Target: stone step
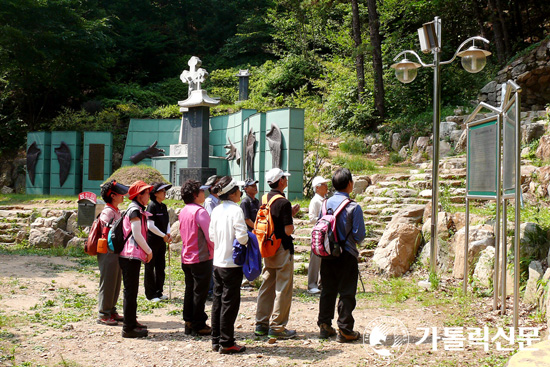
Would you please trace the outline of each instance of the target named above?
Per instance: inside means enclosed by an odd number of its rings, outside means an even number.
[[[390,204],[397,204],[401,202],[402,201],[397,198],[388,197],[382,196],[375,196],[371,197],[365,197],[363,200],[364,203],[383,204],[385,205]]]
[[[13,210],[0,209],[0,218],[7,218],[11,219],[20,218],[25,218],[29,217],[32,213],[32,210],[15,209]]]
[[[431,200],[423,198],[418,198],[418,197],[416,198],[406,198],[403,200],[403,204],[425,204],[429,202]]]
[[[403,187],[404,187],[407,185],[407,181],[380,181],[382,182],[377,182],[376,185],[377,186],[381,188]]]
[[[8,235],[4,234],[0,234],[0,243],[15,243],[16,239],[15,236]]]

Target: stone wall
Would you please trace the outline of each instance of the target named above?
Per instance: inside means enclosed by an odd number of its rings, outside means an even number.
[[[484,101],[494,106],[499,106],[501,97],[501,85],[508,80],[513,80],[522,87],[521,102],[523,110],[542,110],[550,101],[550,40],[545,40],[540,45],[527,54],[517,59],[499,71],[496,79],[490,82],[482,88],[478,97],[479,102]]]

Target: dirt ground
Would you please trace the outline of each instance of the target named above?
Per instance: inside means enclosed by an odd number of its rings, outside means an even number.
[[[296,275],[291,317],[288,327],[298,331],[298,339],[273,342],[253,336],[257,290],[243,290],[240,311],[236,324],[236,337],[238,342],[247,346],[245,354],[225,356],[212,352],[210,338],[185,336],[181,314],[181,305],[184,289],[180,269],[173,269],[172,299],[154,305],[144,299],[142,286],[140,290],[138,314],[139,321],[147,325],[150,332],[148,337],[143,339],[122,339],[120,326],[104,326],[96,323],[96,301],[98,273],[92,258],[72,258],[0,254],[0,366],[198,366],[290,366],[294,365],[343,366],[384,366],[388,363],[375,359],[373,351],[361,341],[350,344],[339,344],[335,340],[323,341],[319,339],[316,318],[318,310],[318,298],[305,293],[306,275]],[[478,346],[466,346],[463,351],[445,351],[441,341],[437,342],[438,350],[434,352],[431,337],[419,345],[413,344],[422,338],[424,331],[415,328],[436,327],[442,331],[450,320],[459,326],[483,327],[509,321],[510,315],[503,318],[492,311],[491,298],[472,298],[467,317],[458,316],[465,306],[454,302],[440,303],[436,300],[445,296],[445,292],[420,291],[402,302],[384,303],[381,298],[391,296],[392,289],[384,290],[378,277],[363,268],[363,276],[366,292],[359,292],[355,313],[356,329],[363,334],[370,322],[381,316],[391,316],[399,319],[407,328],[410,343],[404,355],[390,365],[399,366],[503,366],[510,352],[497,352],[493,345],[488,353]],[[534,322],[523,309],[522,322],[542,327]],[[207,312],[210,313],[211,302],[207,302]],[[421,303],[432,298],[434,303]]]

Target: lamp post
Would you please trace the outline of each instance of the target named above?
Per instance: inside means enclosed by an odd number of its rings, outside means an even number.
[[[418,63],[409,60],[405,58],[393,65],[397,79],[404,83],[410,83],[415,79],[418,67],[431,67],[434,71],[433,106],[433,150],[432,173],[432,207],[431,224],[430,271],[435,273],[437,269],[437,261],[436,257],[438,245],[437,240],[439,185],[439,149],[441,89],[440,84],[440,66],[452,63],[458,56],[462,58],[462,65],[469,73],[476,73],[482,70],[486,63],[486,57],[492,53],[477,48],[474,44],[466,50],[462,51],[465,45],[478,40],[488,44],[489,40],[478,36],[469,38],[461,44],[451,59],[447,61],[441,61],[441,21],[440,17],[435,17],[433,22],[426,23],[418,31],[422,52],[427,53],[431,52],[434,56],[433,64],[425,64],[416,52],[409,49],[400,53],[394,58],[395,62],[403,55],[411,54],[417,59]]]

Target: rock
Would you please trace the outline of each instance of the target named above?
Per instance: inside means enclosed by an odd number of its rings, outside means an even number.
[[[29,234],[29,245],[34,247],[43,248],[52,248],[54,241],[54,235],[55,231],[51,228],[32,228]]]
[[[173,244],[174,243],[181,243],[182,240],[179,228],[179,220],[177,220],[172,224],[170,232]]]
[[[455,122],[451,121],[442,121],[440,124],[440,139],[443,139],[447,137],[450,137],[452,131],[457,130],[458,126],[459,125]]]
[[[403,159],[406,159],[408,154],[408,151],[406,146],[403,146],[399,152],[399,154],[398,152],[399,156]]]
[[[438,245],[436,254],[437,264],[440,269],[444,271],[449,271],[452,267],[452,258],[454,253],[450,247],[450,243],[451,242],[439,239],[438,241]],[[419,257],[422,264],[429,266],[430,264],[431,241],[427,241],[426,245],[423,247]]]
[[[524,350],[520,350],[513,356],[508,361],[505,366],[508,367],[525,367],[529,366],[546,367],[550,367],[550,340],[546,339],[542,342],[534,343],[529,346],[526,345]],[[547,322],[550,324],[550,317]],[[541,340],[539,335],[538,340]]]
[[[461,135],[456,144],[455,148],[455,152],[457,153],[461,153],[466,151],[467,137],[467,130],[463,130]]]
[[[528,147],[524,147],[521,151],[521,157],[524,158],[529,156],[530,152],[530,148]]]
[[[401,142],[401,134],[397,133],[393,133],[391,139],[391,146],[392,150],[397,151],[399,151],[402,145]]]
[[[440,143],[439,150],[440,148],[439,154],[440,152],[440,156],[449,156],[451,153],[451,146],[447,141],[442,140]]]
[[[453,142],[457,143],[462,135],[463,131],[461,130],[455,130],[451,132],[450,136],[450,140]]]
[[[480,90],[480,93],[484,94],[495,93],[497,89],[498,84],[496,81],[492,81],[488,83]]]
[[[60,216],[62,217],[54,218],[54,220],[52,222],[52,228],[55,229],[61,229],[65,231],[67,226],[67,221],[64,216]]]
[[[386,149],[382,143],[376,143],[371,146],[371,153],[375,154],[379,154],[387,152],[386,151]]]
[[[430,199],[430,201],[425,204],[425,207],[423,221],[425,223],[429,221],[429,218],[431,218],[432,212],[432,202]],[[438,205],[438,213],[441,212],[442,212],[442,207],[440,203]],[[431,190],[423,190],[426,191],[430,191],[430,196],[429,198],[431,199]]]
[[[412,155],[411,160],[414,163],[420,163],[426,160],[422,152],[417,152]]]
[[[72,212],[67,221],[66,226],[66,230],[68,233],[75,234],[77,233],[78,226],[77,225],[77,213]]]
[[[428,137],[419,137],[417,140],[413,149],[416,147],[416,150],[421,151],[425,151],[425,150],[430,143],[430,138]]]
[[[410,266],[414,260],[418,249],[422,241],[421,231],[415,225],[403,223],[395,223],[397,224],[388,225],[375,251],[372,261],[376,269],[380,272],[388,276],[400,276],[409,270]]]
[[[543,274],[543,269],[542,265],[540,261],[533,261],[529,264],[528,273],[529,271],[529,276],[526,287],[524,295],[524,301],[525,303],[534,305],[538,304],[537,290],[538,286],[538,281],[542,278]]]
[[[168,208],[169,222],[171,226],[176,220],[177,222],[178,218],[178,217],[176,213],[174,208],[170,207],[172,208]]]
[[[3,194],[11,194],[14,192],[14,188],[13,190],[12,188],[7,186],[3,186],[0,190],[0,193]]]
[[[73,237],[74,236],[60,228],[56,228],[54,233],[53,242],[53,247],[66,247],[69,240],[73,238]]]
[[[493,284],[494,269],[495,247],[488,247],[481,251],[479,259],[475,267],[473,277],[478,286],[488,289],[492,288]]]
[[[424,205],[411,205],[402,209],[392,216],[392,219],[388,226],[393,224],[402,223],[406,223],[415,225],[421,223],[423,218],[424,210],[425,209]]]
[[[539,145],[536,151],[536,157],[544,161],[548,161],[550,158],[550,135],[545,135],[540,138]]]
[[[367,148],[371,147],[371,146],[377,142],[376,136],[374,134],[370,134],[365,136],[364,141]]]
[[[547,252],[542,253],[542,249],[541,242],[547,242],[547,234],[538,224],[530,222],[520,224],[520,232],[519,236],[520,240],[520,258],[528,258],[536,260],[542,260],[547,256]]]
[[[546,124],[539,122],[528,124],[522,126],[522,143],[527,144],[543,136],[545,132],[546,128]]]
[[[84,248],[84,246],[86,239],[84,238],[74,237],[68,241],[66,247],[69,248]]]
[[[166,198],[169,199],[178,200],[182,200],[181,193],[181,186],[172,186],[166,193]]]
[[[444,240],[448,240],[450,236],[451,229],[454,233],[456,227],[455,226],[451,214],[444,212],[439,212],[438,215],[438,228],[437,226],[438,237]],[[431,238],[431,220],[425,222],[422,228],[422,232],[425,238]]]
[[[470,226],[468,256],[468,268],[470,273],[473,273],[476,263],[479,258],[481,251],[490,246],[494,246],[495,241],[492,227],[488,225],[481,226]],[[463,279],[464,275],[464,257],[465,235],[465,227],[456,233],[452,240],[452,246],[454,250],[455,257],[453,271],[453,276],[459,279]]]
[[[366,179],[358,179],[354,181],[353,192],[356,194],[360,194],[364,193],[365,189],[370,185],[370,180]]]

